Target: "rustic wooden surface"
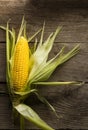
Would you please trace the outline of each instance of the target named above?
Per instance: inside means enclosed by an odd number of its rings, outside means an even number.
[[[41,27],[45,19],[46,23],[46,27],[45,38],[53,31],[57,28],[58,25],[63,26],[62,30],[59,35],[56,39],[52,53],[51,52],[50,57],[54,56],[57,52],[63,45],[67,45],[67,50],[69,50],[77,44],[80,43],[80,49],[81,47],[79,54],[66,63],[60,67],[56,69],[50,80],[61,81],[77,80],[78,81],[85,81],[85,84],[80,87],[74,86],[46,87],[39,88],[43,96],[44,96],[50,101],[52,105],[54,105],[57,112],[59,114],[62,116],[60,119],[57,119],[53,113],[45,105],[38,101],[34,95],[27,101],[31,105],[33,109],[37,111],[41,117],[43,119],[50,125],[54,128],[57,129],[68,129],[66,128],[73,129],[88,129],[88,1],[86,0],[31,0],[0,0],[0,25],[4,25],[5,26],[7,21],[10,19],[11,26],[15,27],[17,31],[19,27],[21,22],[22,17],[24,14],[28,24],[28,33],[31,35]],[[11,106],[7,90],[6,89],[5,68],[6,68],[5,59],[5,34],[6,33],[1,30],[0,31],[0,129],[2,130],[11,129],[11,130],[15,129],[19,129],[19,127],[18,123],[14,123],[12,115]],[[29,129],[39,129],[36,127],[32,124],[28,122],[26,122],[26,128]]]

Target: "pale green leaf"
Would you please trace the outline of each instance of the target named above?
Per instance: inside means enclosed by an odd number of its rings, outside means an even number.
[[[25,23],[24,17],[23,17],[21,25],[19,31],[16,43],[17,43],[22,34],[23,30],[25,26],[24,22]]]
[[[34,37],[35,39],[35,37],[39,32],[40,34],[41,29],[40,28],[37,32],[30,37],[28,38],[28,42],[30,42]]]
[[[15,37],[16,33],[15,35],[15,31],[12,27],[12,35],[11,48],[11,58],[13,56],[15,47],[16,35]]]
[[[43,67],[45,64],[47,60],[49,53],[51,50],[55,39],[57,34],[60,32],[61,28],[62,27],[58,27],[53,35],[53,33],[50,34],[50,35],[44,43],[45,44],[40,44],[40,42],[34,54],[33,55],[34,60],[34,64],[32,68],[32,72],[31,70],[29,77],[30,78],[38,72],[36,71],[39,71],[41,67]],[[40,41],[41,43],[41,40]]]
[[[36,77],[37,78],[41,76],[39,75],[43,69],[49,65],[56,57],[57,59],[57,56],[61,56],[63,54],[65,46],[64,46],[58,54],[53,58],[45,64],[43,63],[40,64],[37,69],[33,75],[31,73],[29,76],[28,82],[29,81],[32,81],[33,78],[33,81]],[[36,69],[36,68],[35,67],[35,69]],[[47,69],[48,69],[48,68],[47,67]],[[31,80],[29,80],[29,79],[30,79]]]
[[[24,121],[25,121],[23,116],[21,114],[20,117],[20,130],[25,130],[24,124],[25,126]]]
[[[65,62],[78,53],[79,49],[79,45],[78,45],[71,50],[71,51],[66,54],[58,55],[59,53],[56,55],[58,56],[56,56],[45,64],[46,65],[42,67],[42,70],[41,68],[39,72],[39,69],[37,74],[37,72],[33,75],[32,80],[30,76],[31,83],[32,82],[37,82],[35,81],[39,82],[37,81],[43,81],[48,79],[56,68],[58,66]],[[62,52],[63,54],[63,51]]]
[[[43,41],[44,34],[45,26],[45,22],[44,22],[41,35],[40,41],[38,47],[40,47],[42,45]]]
[[[53,35],[53,33],[50,34],[46,41],[42,44],[39,43],[38,47],[37,47],[36,51],[33,56],[34,56],[35,60],[36,60],[37,64],[41,64],[43,62],[44,65],[44,61],[45,63],[48,57],[48,55],[52,48],[54,43],[54,41],[58,33],[60,32],[61,28],[62,27],[58,27]]]
[[[15,31],[12,27],[12,32],[8,27],[8,33],[10,33],[10,37],[7,37],[10,39],[8,39],[10,43],[11,41],[10,46],[10,58],[12,57],[14,50],[15,46],[15,42],[16,38],[15,35]],[[0,28],[6,31],[7,29],[7,27],[0,26]]]
[[[27,33],[26,30],[27,32],[26,25],[26,21],[24,21],[24,27],[23,31],[23,35],[27,40]]]
[[[31,90],[27,90],[26,92],[26,90],[22,92],[20,92],[14,91],[15,94],[22,96],[29,95],[31,93],[37,92],[37,89],[33,89]]]
[[[39,100],[45,104],[53,111],[55,115],[59,118],[62,116],[58,115],[57,114],[55,108],[43,97],[38,93],[40,92],[34,92],[37,96]]]
[[[6,68],[7,72],[7,77],[6,75],[7,79],[7,83],[9,81],[10,77],[10,68],[9,64],[10,56],[10,47],[9,34],[9,26],[7,22],[6,33],[6,58],[7,70]]]
[[[52,128],[42,120],[34,110],[30,107],[24,104],[20,104],[16,106],[14,106],[14,107],[23,117],[33,123],[39,127],[44,130],[55,130]]]
[[[32,83],[38,85],[42,85],[46,86],[47,85],[51,86],[60,85],[78,85],[78,86],[83,84],[83,82],[78,82],[80,81],[76,82],[78,81],[71,81],[67,82],[38,82]]]
[[[38,42],[37,38],[35,38],[34,49],[33,53],[34,52],[35,52],[37,48],[37,44]]]

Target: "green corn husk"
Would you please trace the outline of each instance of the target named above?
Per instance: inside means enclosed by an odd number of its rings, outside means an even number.
[[[6,60],[7,66],[6,71],[7,69],[6,78],[8,86],[8,90],[10,95],[13,107],[21,116],[21,129],[24,129],[23,124],[23,118],[27,119],[28,120],[36,125],[42,129],[47,130],[55,130],[52,128],[42,120],[32,108],[23,103],[26,98],[32,93],[36,94],[38,98],[39,99],[43,102],[47,104],[52,110],[56,115],[57,115],[55,110],[53,106],[43,97],[39,93],[37,87],[36,89],[36,85],[43,85],[47,86],[47,85],[51,86],[60,85],[72,85],[72,84],[76,85],[80,85],[83,83],[75,81],[65,82],[47,82],[46,80],[49,78],[56,68],[57,67],[65,62],[74,56],[79,52],[80,47],[79,45],[75,46],[72,50],[65,54],[64,53],[65,47],[63,47],[59,53],[53,58],[49,60],[48,61],[48,56],[50,52],[53,47],[54,42],[57,35],[60,32],[61,28],[62,27],[58,27],[55,32],[50,34],[50,35],[44,43],[43,44],[43,40],[45,24],[44,22],[43,28],[39,30],[32,36],[28,38],[27,39],[26,30],[26,22],[23,17],[20,29],[18,35],[18,37],[16,37],[16,33],[14,29],[12,27],[11,31],[9,28],[9,24],[7,21],[7,27],[0,26],[0,28],[6,31]],[[33,60],[34,62],[31,68],[28,78],[24,87],[24,90],[19,92],[14,90],[12,85],[12,81],[11,72],[13,65],[13,60],[16,43],[17,43],[21,36],[25,37],[29,43],[31,40],[35,38],[35,39],[35,43],[33,48],[31,48],[32,50],[32,54],[30,58],[30,62],[31,61]],[[38,36],[37,35],[41,30],[41,36],[39,44],[37,42],[37,38],[34,37]]]

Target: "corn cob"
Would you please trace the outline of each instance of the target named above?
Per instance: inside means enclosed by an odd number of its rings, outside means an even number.
[[[15,49],[13,62],[12,77],[12,83],[14,90],[18,91],[22,91],[24,89],[25,83],[26,83],[29,71],[29,59],[30,53],[29,53],[30,51],[27,40],[23,37],[21,36],[18,42],[17,42],[15,47],[16,47]]]

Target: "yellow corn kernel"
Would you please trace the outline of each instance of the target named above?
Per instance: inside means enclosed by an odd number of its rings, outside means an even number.
[[[30,51],[27,40],[23,37],[20,37],[19,41],[18,42],[17,44],[16,42],[16,46],[14,54],[14,58],[12,72],[12,83],[14,90],[18,91],[22,91],[23,90],[27,80],[29,72],[29,59],[30,53],[29,53]]]

